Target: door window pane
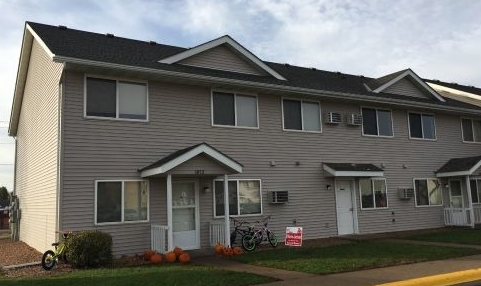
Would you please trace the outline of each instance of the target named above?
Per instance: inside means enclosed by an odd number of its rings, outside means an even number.
[[[237,126],[252,127],[257,127],[257,98],[253,96],[246,96],[236,95],[237,122]]]
[[[130,182],[124,182],[124,221],[136,221],[147,220],[147,186],[145,181],[134,181]]]
[[[224,216],[224,181],[215,181],[215,194],[216,212],[216,216]],[[238,215],[237,186],[237,181],[228,181],[229,195],[229,215]]]
[[[213,97],[213,110],[214,124],[221,125],[228,125],[235,126],[235,117],[234,94],[214,92]]]
[[[300,101],[283,99],[284,124],[284,128],[287,129],[302,130],[301,104],[301,102]]]
[[[87,116],[110,117],[116,118],[116,81],[114,80],[100,79],[87,77],[86,82],[86,87],[87,99],[86,114]]]
[[[119,82],[118,86],[119,92],[119,118],[140,119],[147,119],[147,88],[145,84],[123,82]]]
[[[97,182],[97,223],[114,222],[121,222],[122,220],[122,182]]]
[[[321,130],[320,121],[320,111],[319,104],[317,103],[306,102],[302,102],[303,120],[304,126],[304,130],[313,131],[319,131]]]
[[[257,214],[261,213],[261,208],[260,185],[260,181],[239,181],[239,195],[240,213],[241,215],[248,214]]]
[[[410,130],[410,134],[412,138],[423,138],[422,131],[421,119],[421,115],[419,114],[409,113],[409,120]]]
[[[434,116],[430,115],[422,115],[423,134],[423,138],[428,139],[434,139],[436,138],[435,131],[435,127]]]
[[[471,142],[474,141],[473,131],[472,124],[472,120],[468,119],[462,119],[462,124],[463,140]]]
[[[376,110],[374,109],[363,108],[362,110],[363,124],[363,134],[368,135],[378,135],[377,125],[377,121]]]
[[[379,131],[379,135],[386,136],[392,136],[393,134],[392,130],[391,111],[381,110],[377,110],[378,121]]]

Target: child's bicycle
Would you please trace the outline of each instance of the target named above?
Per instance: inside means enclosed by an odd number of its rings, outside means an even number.
[[[61,233],[63,237],[63,241],[59,242],[52,243],[52,246],[56,247],[55,248],[55,250],[48,250],[43,254],[41,263],[43,268],[46,270],[51,270],[57,263],[59,258],[63,260],[67,264],[66,251],[65,241],[74,233],[70,231],[65,231],[67,232],[58,232]]]
[[[235,218],[231,217],[229,218],[233,221],[234,227],[230,235],[230,243],[231,247],[236,244],[238,236],[239,235],[240,235],[241,241],[244,236],[248,234],[253,234],[253,230],[252,227],[245,226],[250,223],[244,221],[236,220]]]
[[[260,226],[256,228],[252,228],[252,233],[244,235],[242,239],[242,244],[243,248],[247,251],[252,251],[263,241],[268,240],[272,247],[276,247],[278,244],[277,238],[272,231],[268,229],[267,224],[268,226],[268,221],[272,216],[268,216],[257,222]]]

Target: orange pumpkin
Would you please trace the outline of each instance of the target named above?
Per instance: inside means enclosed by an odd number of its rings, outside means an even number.
[[[148,261],[150,260],[151,256],[155,254],[155,251],[151,250],[145,250],[144,253],[144,259]]]
[[[150,262],[153,264],[158,264],[162,262],[162,255],[158,253],[153,254],[150,258]]]
[[[239,255],[243,253],[243,251],[241,247],[235,247],[233,248],[233,252],[235,255]]]
[[[223,254],[224,248],[225,247],[220,244],[218,244],[214,246],[214,250],[216,254],[220,255]]]
[[[233,254],[233,252],[231,248],[227,247],[225,247],[223,251],[223,255],[226,256],[232,256]]]
[[[174,263],[176,260],[176,254],[173,252],[167,252],[169,253],[165,254],[165,261],[169,263]]]
[[[176,246],[173,251],[175,254],[177,258],[183,253],[183,250],[179,247]]]
[[[179,259],[178,257],[179,261],[179,262],[184,263],[188,263],[192,260],[191,259],[189,254],[184,252],[185,253],[180,254]]]

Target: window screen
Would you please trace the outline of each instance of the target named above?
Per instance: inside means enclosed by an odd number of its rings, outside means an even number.
[[[378,135],[377,125],[377,121],[376,110],[374,109],[364,108],[362,109],[363,123],[363,133],[366,135]]]
[[[421,115],[419,114],[410,113],[409,116],[410,134],[412,138],[423,138],[422,132]]]
[[[283,99],[284,124],[284,128],[287,129],[302,130],[301,104],[301,101]]]
[[[112,80],[92,78],[88,77],[86,80],[87,103],[86,110],[86,116],[111,117],[116,118],[116,81]]]
[[[226,93],[215,92],[213,95],[213,114],[214,124],[221,125],[228,125],[235,126],[235,111],[234,94]]]

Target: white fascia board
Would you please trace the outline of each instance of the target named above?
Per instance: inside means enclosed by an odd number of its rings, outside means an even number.
[[[323,169],[333,176],[336,177],[382,177],[384,176],[383,171],[337,171],[324,164],[323,165]]]
[[[470,98],[474,99],[479,100],[481,101],[481,96],[479,95],[467,92],[452,88],[447,87],[433,83],[429,82],[428,85],[432,87],[433,89],[443,91]]]
[[[441,102],[445,102],[444,98],[443,98],[432,88],[428,85],[413,72],[413,71],[409,69],[399,75],[395,78],[391,80],[379,87],[374,90],[373,91],[373,92],[378,93],[384,90],[395,83],[407,76],[411,76],[415,81]]]
[[[219,38],[205,43],[180,53],[170,57],[160,60],[159,63],[172,64],[195,55],[223,44],[228,44],[252,62],[265,71],[276,78],[280,80],[287,80],[275,71],[268,66],[252,53],[238,43],[229,36],[226,35]]]
[[[36,34],[34,30],[33,30],[27,23],[26,28],[45,51],[49,56],[52,60],[55,55],[55,54],[50,51],[50,50],[40,37]]]
[[[124,71],[147,73],[152,75],[176,78],[176,79],[189,80],[195,82],[223,84],[227,84],[242,87],[258,88],[274,92],[290,92],[302,95],[308,95],[331,99],[339,100],[340,95],[343,99],[350,100],[365,101],[371,103],[387,104],[404,107],[422,107],[434,110],[442,111],[461,112],[477,116],[481,115],[481,111],[475,108],[471,109],[458,107],[442,106],[429,103],[417,102],[410,100],[397,99],[369,96],[359,94],[307,88],[287,86],[283,85],[256,82],[195,74],[158,69],[111,63],[99,61],[95,61],[69,57],[55,55],[53,59],[56,62],[67,63],[101,68],[116,69]]]
[[[467,176],[470,175],[469,171],[460,171],[456,172],[449,172],[437,173],[436,175],[438,178],[447,177]]]
[[[141,172],[141,177],[146,177],[165,173],[169,171],[198,155],[203,153],[238,173],[242,173],[242,166],[224,155],[206,145],[203,144],[173,159],[158,167],[152,169],[146,170]]]

